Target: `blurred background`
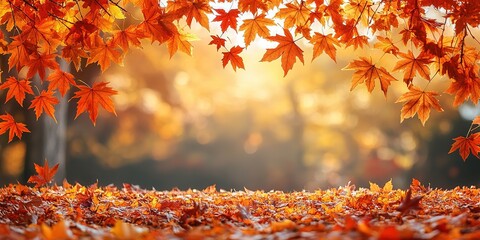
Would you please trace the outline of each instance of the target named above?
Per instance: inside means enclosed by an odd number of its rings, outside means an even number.
[[[463,162],[458,154],[447,154],[455,136],[465,135],[476,112],[475,106],[463,106],[459,109],[452,109],[453,96],[442,93],[440,98],[444,113],[433,112],[424,128],[416,117],[400,123],[401,103],[394,103],[406,89],[405,83],[394,82],[385,98],[378,86],[370,95],[363,84],[350,92],[352,71],[341,71],[352,58],[352,48],[337,51],[337,64],[324,54],[311,63],[311,47],[305,47],[305,66],[298,62],[285,78],[279,60],[269,63],[259,63],[266,48],[277,45],[257,40],[241,54],[244,59],[246,70],[240,69],[235,73],[229,65],[223,70],[221,63],[222,54],[209,44],[210,36],[205,32],[197,34],[201,40],[194,42],[193,57],[180,53],[170,59],[166,47],[145,43],[143,49],[132,50],[125,58],[124,67],[114,66],[101,75],[97,66],[90,65],[74,75],[85,82],[108,81],[119,93],[114,98],[118,117],[102,110],[94,128],[86,113],[75,120],[76,100],[69,101],[66,116],[66,160],[61,178],[66,177],[69,182],[87,185],[97,182],[101,185],[129,183],[160,190],[197,188],[202,189],[213,184],[222,189],[273,189],[286,191],[344,186],[350,181],[357,186],[368,187],[369,181],[381,184],[393,178],[394,187],[407,188],[413,177],[433,187],[450,188],[459,185],[478,185],[480,161],[472,157]],[[16,140],[7,145],[7,135],[0,136],[0,185],[19,181],[24,183],[33,170],[28,158],[43,164],[43,154],[36,154],[31,146],[44,146],[50,140],[37,138],[27,133],[22,141]],[[41,123],[34,121],[33,111],[18,109],[18,104],[11,101],[1,107],[14,114],[18,121],[29,121],[29,128],[35,132]],[[429,84],[428,89],[442,92],[448,86],[449,80],[437,77]],[[385,56],[380,58],[382,66],[392,70],[396,59]],[[367,50],[376,62],[383,53],[372,48]],[[2,91],[0,101],[4,101],[6,91]],[[354,53],[358,56],[367,53],[359,50]],[[236,45],[234,38],[227,46]],[[399,80],[403,73],[394,73]]]

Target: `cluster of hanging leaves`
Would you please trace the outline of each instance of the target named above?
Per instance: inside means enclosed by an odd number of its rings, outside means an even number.
[[[409,190],[394,189],[391,180],[381,187],[371,182],[369,189],[356,187],[350,184],[334,189],[285,193],[278,191],[231,191],[217,190],[214,185],[201,191],[195,190],[182,191],[175,189],[168,191],[145,190],[125,183],[121,189],[114,186],[98,187],[96,183],[88,187],[78,184],[72,185],[65,181],[62,186],[48,184],[59,165],[50,168],[46,162],[44,166],[35,166],[38,174],[29,179],[36,187],[14,184],[0,188],[0,238],[13,239],[147,239],[262,239],[267,238],[286,239],[480,239],[480,190],[474,187],[449,190],[432,189],[413,179]]]
[[[9,71],[26,69],[25,77],[10,76],[0,87],[7,90],[6,102],[13,98],[22,106],[27,94],[34,97],[29,104],[38,118],[45,113],[55,120],[54,105],[58,103],[57,92],[64,96],[71,88],[75,89],[73,98],[78,99],[77,116],[88,111],[91,120],[95,125],[99,106],[115,114],[111,96],[117,93],[104,82],[88,85],[59,68],[58,59],[66,60],[79,70],[85,65],[97,63],[104,72],[112,63],[119,64],[129,49],[139,47],[144,39],[168,46],[170,57],[180,50],[191,55],[192,47],[190,41],[195,38],[187,29],[195,22],[210,32],[210,24],[220,24],[220,30],[212,30],[210,44],[223,54],[221,61],[225,68],[229,63],[234,70],[246,67],[240,54],[256,40],[263,39],[276,43],[275,47],[267,49],[260,61],[273,61],[280,58],[285,76],[297,61],[304,62],[304,47],[313,47],[312,61],[323,53],[336,62],[336,50],[340,48],[377,48],[384,52],[383,56],[375,58],[365,56],[353,59],[344,69],[353,71],[351,89],[364,84],[370,93],[378,84],[385,95],[393,81],[403,82],[409,88],[397,101],[403,104],[401,120],[417,115],[423,125],[428,120],[431,110],[443,111],[438,99],[439,93],[428,89],[429,83],[443,76],[450,79],[450,85],[443,91],[456,96],[452,105],[457,106],[469,100],[476,104],[480,98],[479,57],[478,40],[472,32],[480,23],[480,0],[294,0],[290,1],[274,0],[38,0],[6,0],[0,2],[0,24],[7,34],[0,34],[0,53],[8,56]],[[464,137],[456,138],[451,151],[459,149],[463,159],[470,153],[477,156],[480,149],[480,138],[472,130]],[[18,123],[7,113],[1,116],[0,134],[9,131],[9,142],[15,135],[19,138],[28,130],[24,124]],[[385,66],[380,59],[386,55],[395,56],[398,60],[395,66]],[[37,74],[41,80],[41,92],[32,90],[32,77]],[[229,34],[238,35],[240,39],[236,42],[230,41]],[[393,72],[403,73],[403,79],[395,79]]]

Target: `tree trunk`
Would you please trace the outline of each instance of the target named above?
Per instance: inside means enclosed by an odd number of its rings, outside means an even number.
[[[24,172],[24,177],[25,183],[31,175],[35,175],[34,163],[43,165],[45,158],[51,167],[56,164],[60,164],[54,179],[55,183],[60,184],[66,176],[66,134],[67,124],[68,102],[68,96],[61,97],[60,93],[58,91],[55,96],[61,101],[55,107],[55,113],[58,123],[55,123],[53,119],[50,116],[42,115],[37,122],[32,114],[29,120],[29,126],[31,126],[31,132],[27,141],[27,149]],[[70,72],[70,65],[61,59],[60,64],[61,71]]]

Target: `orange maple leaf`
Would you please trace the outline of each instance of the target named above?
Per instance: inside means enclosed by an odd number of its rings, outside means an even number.
[[[188,41],[190,36],[177,32],[168,40],[167,44],[170,56],[171,59],[175,53],[179,50],[185,53],[190,56],[192,55],[192,51],[193,45]]]
[[[284,32],[285,36],[278,35],[269,37],[266,38],[271,41],[275,41],[279,43],[275,48],[271,49],[267,49],[261,61],[267,61],[269,62],[278,59],[281,55],[281,65],[284,71],[284,76],[286,76],[289,70],[293,68],[294,63],[296,62],[296,58],[299,58],[302,63],[304,63],[303,55],[303,51],[295,42],[292,35],[289,30],[284,28]]]
[[[211,34],[212,39],[213,40],[209,42],[209,45],[216,45],[217,51],[222,47],[225,47],[226,40],[225,39],[220,37],[217,34],[216,36],[212,35]]]
[[[9,101],[11,98],[15,97],[15,100],[22,106],[23,106],[23,102],[25,98],[26,93],[30,94],[34,94],[32,89],[30,85],[30,81],[28,80],[18,80],[14,77],[8,77],[4,83],[0,85],[0,89],[4,89],[8,88],[6,99],[5,103]]]
[[[75,119],[82,113],[86,111],[89,113],[89,116],[94,126],[96,123],[96,119],[98,115],[98,106],[99,104],[106,110],[116,115],[114,105],[111,96],[116,94],[118,92],[107,86],[108,82],[100,82],[98,83],[94,83],[92,87],[82,85],[78,85],[79,90],[75,92],[72,98],[78,98],[77,109]]]
[[[237,31],[237,19],[240,12],[238,9],[232,9],[227,12],[225,10],[221,9],[213,9],[220,15],[216,15],[214,19],[212,20],[215,22],[221,22],[220,27],[221,25],[222,32],[225,32],[230,26],[233,30]]]
[[[249,46],[251,42],[255,39],[257,35],[261,37],[266,38],[270,36],[270,32],[268,28],[268,26],[272,26],[275,24],[273,20],[268,18],[267,19],[265,14],[261,14],[257,16],[256,16],[252,19],[245,19],[239,29],[240,31],[244,31],[244,41],[247,47],[248,46]]]
[[[388,88],[392,81],[398,81],[383,67],[378,67],[372,63],[372,60],[364,57],[360,57],[360,60],[354,60],[341,70],[353,70],[355,71],[352,77],[352,81],[351,90],[353,90],[358,84],[365,83],[369,92],[372,92],[375,86],[375,79],[379,79],[380,83],[381,89],[384,93],[385,97],[387,93]]]
[[[317,57],[324,52],[330,56],[330,58],[336,62],[336,47],[334,46],[340,46],[340,45],[337,39],[333,38],[333,34],[324,35],[316,32],[314,36],[310,39],[310,43],[314,44],[312,61]]]
[[[390,53],[396,56],[399,51],[399,48],[395,46],[391,39],[387,37],[377,36],[377,40],[379,40],[380,41],[374,44],[374,48],[380,49],[384,52],[386,53]]]
[[[57,69],[47,77],[47,80],[50,81],[48,88],[49,91],[53,91],[58,88],[62,96],[64,96],[70,88],[70,85],[76,86],[73,75],[67,72],[65,72],[59,69]]]
[[[284,8],[280,8],[278,12],[276,13],[275,18],[285,19],[284,22],[284,28],[291,28],[295,26],[301,27],[306,25],[310,18],[310,15],[311,11],[304,1],[301,1],[301,3],[294,1],[294,3],[287,3]]]
[[[116,45],[120,47],[124,52],[128,50],[130,46],[130,45],[138,47],[141,47],[141,43],[139,39],[141,39],[143,36],[140,32],[136,26],[132,25],[121,31],[115,31],[113,34],[113,39],[114,45]]]
[[[91,49],[90,56],[87,61],[87,65],[96,62],[100,65],[101,71],[104,72],[111,64],[111,62],[116,62],[114,63],[120,64],[122,61],[122,57],[121,53],[117,50],[115,45],[113,41],[109,41],[105,42],[102,38],[97,38],[97,46]]]
[[[22,134],[25,132],[30,132],[26,127],[26,125],[22,123],[19,123],[14,120],[13,116],[7,113],[8,114],[0,115],[0,119],[4,121],[5,122],[0,122],[0,135],[5,133],[8,129],[9,131],[9,139],[8,143],[12,141],[14,136],[16,136],[20,139],[22,138]]]
[[[436,96],[438,96],[438,92],[428,91],[424,91],[419,88],[414,86],[410,86],[409,91],[400,96],[396,103],[405,102],[401,110],[401,123],[404,119],[413,117],[414,115],[418,113],[418,117],[421,121],[423,126],[429,117],[431,108],[435,109],[440,112],[443,111]]]
[[[24,40],[22,36],[21,35],[17,35],[13,37],[11,38],[13,38],[12,42],[8,45],[8,51],[11,55],[8,60],[9,70],[10,70],[14,67],[16,67],[17,71],[20,71],[24,66],[28,64],[30,58],[29,56],[35,52],[37,48],[37,46],[27,40]]]
[[[212,13],[211,8],[208,0],[195,0],[191,1],[187,1],[186,3],[189,4],[185,7],[186,9],[186,20],[187,24],[191,27],[192,20],[194,19],[202,26],[206,29],[209,30],[209,21],[207,15],[207,13]]]
[[[453,139],[455,142],[453,143],[449,152],[449,154],[455,152],[457,149],[459,152],[464,162],[466,160],[470,153],[474,155],[475,157],[479,158],[478,152],[479,154],[480,150],[480,133],[474,133],[466,137],[461,136]]]
[[[162,43],[170,39],[177,30],[176,26],[173,24],[173,20],[172,16],[168,15],[161,9],[157,7],[150,7],[142,10],[144,17],[144,21],[139,24],[138,28],[150,36],[152,42],[157,41]]]
[[[80,44],[75,45],[71,44],[62,48],[62,58],[66,60],[68,62],[72,62],[74,65],[76,70],[80,72],[81,64],[81,59],[84,58],[88,58],[88,56],[84,49],[82,48]]]
[[[224,67],[230,62],[235,72],[237,67],[240,68],[244,69],[244,65],[243,60],[239,55],[243,50],[243,48],[239,46],[235,46],[231,48],[229,52],[222,52],[223,54],[222,62]]]
[[[456,107],[463,103],[469,98],[475,105],[479,101],[480,97],[480,78],[476,76],[469,76],[474,74],[470,74],[467,76],[463,76],[456,79],[451,82],[449,87],[444,92],[455,95],[455,97],[453,105]]]
[[[55,93],[50,90],[47,91],[43,90],[40,94],[33,99],[29,108],[29,109],[34,108],[35,113],[36,117],[37,120],[43,112],[45,112],[54,119],[54,120],[57,124],[57,121],[55,115],[54,116],[55,110],[54,105],[58,104],[59,100],[55,97],[52,95]]]
[[[48,162],[45,158],[45,160],[43,167],[35,163],[34,164],[37,175],[31,176],[28,180],[29,183],[34,183],[36,188],[47,184],[50,183],[58,170],[59,164],[54,165],[52,168],[49,167]]]
[[[410,50],[409,50],[407,54],[399,52],[398,54],[404,59],[398,61],[393,70],[394,71],[404,70],[404,81],[409,87],[416,73],[419,73],[424,79],[430,80],[430,75],[429,64],[433,62],[432,59],[432,55],[425,52],[421,52],[416,58]]]
[[[259,10],[260,12],[262,11],[266,12],[269,10],[266,2],[262,0],[239,0],[238,3],[238,7],[240,11],[245,12],[250,11],[252,14],[256,14]]]
[[[27,65],[29,69],[27,73],[27,78],[31,78],[32,77],[37,73],[39,74],[41,80],[45,79],[46,70],[47,68],[52,69],[57,69],[59,68],[59,64],[55,61],[56,54],[41,54],[37,53],[30,56],[30,59]]]

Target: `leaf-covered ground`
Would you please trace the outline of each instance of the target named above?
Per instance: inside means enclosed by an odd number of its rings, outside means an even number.
[[[62,186],[38,187],[33,188],[18,184],[13,184],[0,189],[0,239],[106,239],[209,239],[317,239],[321,238],[338,239],[480,239],[480,190],[474,187],[460,187],[450,190],[430,189],[413,180],[409,190],[394,190],[390,181],[383,188],[373,183],[368,190],[349,185],[335,189],[286,193],[277,191],[229,191],[217,190],[214,185],[203,190],[178,190],[164,191],[146,190],[127,184],[120,189],[113,186],[99,187],[95,184],[91,186],[71,185],[65,182]]]

